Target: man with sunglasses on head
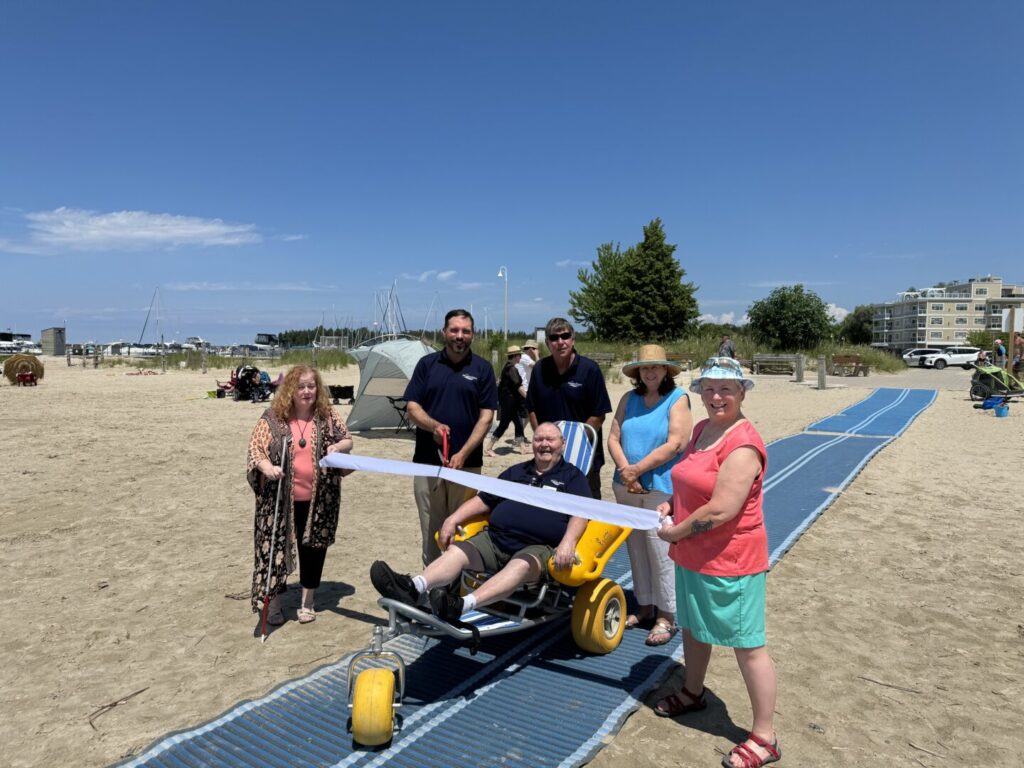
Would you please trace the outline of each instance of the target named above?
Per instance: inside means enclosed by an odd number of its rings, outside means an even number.
[[[446,346],[439,352],[427,355],[418,361],[404,395],[408,403],[408,415],[417,428],[413,462],[438,466],[442,464],[441,447],[447,437],[448,450],[447,467],[480,473],[483,455],[482,442],[491,424],[497,405],[497,392],[494,374],[489,362],[470,351],[475,329],[472,315],[464,309],[455,309],[446,313],[443,334]],[[414,494],[421,524],[423,565],[427,565],[441,555],[433,537],[446,518],[462,504],[466,497],[466,488],[435,477],[415,477]]]
[[[598,432],[592,467],[587,477],[593,498],[601,499],[600,469],[604,462],[602,426],[606,416],[612,409],[602,370],[594,361],[580,355],[574,350],[574,329],[567,319],[556,317],[549,321],[545,329],[545,342],[552,355],[538,361],[532,372],[526,400],[531,425],[535,430],[539,423],[564,420],[586,422]]]

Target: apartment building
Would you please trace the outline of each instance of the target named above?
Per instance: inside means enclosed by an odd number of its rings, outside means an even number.
[[[970,279],[966,282],[901,292],[893,302],[873,304],[873,346],[887,348],[896,351],[914,347],[940,347],[966,343],[969,332],[981,330],[1000,332],[1003,327],[1003,311],[1015,306],[1018,316],[1024,309],[1024,284],[1005,284],[1002,278],[989,275]]]

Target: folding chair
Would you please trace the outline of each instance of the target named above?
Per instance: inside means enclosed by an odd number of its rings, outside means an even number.
[[[565,440],[565,446],[563,454],[564,460],[572,464],[584,474],[588,474],[593,461],[594,448],[597,440],[596,430],[590,425],[583,422],[565,421],[560,421],[556,423]]]
[[[404,429],[412,432],[412,426],[409,421],[407,409],[408,407],[408,401],[403,397],[398,397],[386,396],[389,402],[398,414],[401,421],[395,431],[397,433]]]

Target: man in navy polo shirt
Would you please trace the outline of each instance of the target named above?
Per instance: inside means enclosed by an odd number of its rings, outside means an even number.
[[[574,329],[565,318],[552,318],[545,328],[546,343],[552,354],[536,363],[531,376],[526,401],[531,424],[535,428],[539,422],[567,420],[589,423],[598,432],[592,467],[587,477],[593,498],[601,499],[600,469],[604,462],[602,427],[605,417],[612,409],[603,374],[599,366],[593,361],[578,354],[574,348]]]
[[[383,561],[374,561],[370,572],[371,582],[382,596],[413,605],[422,603],[425,593],[433,614],[446,621],[458,621],[463,613],[498,601],[513,593],[519,586],[536,581],[545,573],[549,558],[553,558],[555,567],[560,569],[572,567],[576,545],[586,526],[587,520],[501,498],[488,493],[481,493],[468,500],[444,521],[438,536],[445,552],[417,577],[396,573]],[[535,430],[533,438],[533,460],[507,468],[498,479],[586,497],[590,495],[586,477],[577,468],[561,459],[565,441],[556,425],[544,423]],[[446,587],[459,579],[462,571],[466,569],[494,574],[478,588],[463,598],[451,593]],[[457,528],[473,517],[490,512],[488,528],[465,541],[451,543]]]
[[[448,467],[479,473],[482,463],[482,442],[492,422],[497,405],[497,392],[494,373],[489,362],[472,353],[470,346],[474,335],[473,317],[465,309],[456,309],[447,313],[443,330],[445,345],[442,351],[423,357],[418,361],[404,395],[408,403],[408,415],[417,428],[413,462],[438,466],[442,463],[439,451],[446,434],[448,441]],[[427,565],[441,555],[433,537],[443,522],[465,500],[466,490],[461,486],[438,478],[416,477],[414,481],[414,495],[420,519],[423,563]]]

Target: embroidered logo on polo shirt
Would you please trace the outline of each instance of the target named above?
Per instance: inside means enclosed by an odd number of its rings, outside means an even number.
[[[571,387],[574,388],[580,388],[583,386],[583,382],[571,381],[566,383]]]
[[[471,381],[477,381],[477,377],[470,374],[464,373],[463,372],[462,377],[465,379]]]
[[[565,483],[556,479],[550,479],[549,481],[551,485],[557,487],[555,488],[559,488],[565,485]]]

